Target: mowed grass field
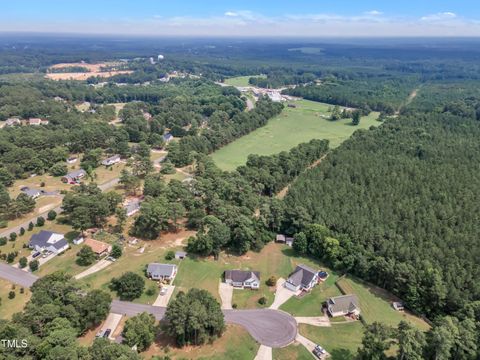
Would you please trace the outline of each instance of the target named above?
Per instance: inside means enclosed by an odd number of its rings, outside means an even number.
[[[381,124],[377,120],[379,113],[373,112],[367,116],[362,118],[358,126],[351,126],[351,119],[343,119],[336,121],[329,121],[330,114],[327,110],[333,106],[327,104],[305,100],[295,101],[296,108],[286,107],[280,115],[270,120],[267,125],[256,130],[238,139],[215,152],[211,155],[217,166],[224,170],[232,170],[245,163],[249,154],[269,155],[289,150],[300,143],[307,142],[312,139],[329,139],[331,148],[336,147],[349,137],[358,129],[367,129],[371,126],[377,126]]]
[[[259,75],[250,75],[246,76],[241,76],[229,78],[225,79],[224,83],[233,86],[238,86],[242,87],[249,86],[249,79],[252,77],[265,78],[265,76]]]

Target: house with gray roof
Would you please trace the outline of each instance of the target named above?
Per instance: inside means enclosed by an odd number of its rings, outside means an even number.
[[[138,199],[131,199],[133,200],[129,200],[124,206],[125,211],[127,216],[131,216],[138,212],[140,210],[141,204],[140,200]]]
[[[356,295],[351,294],[349,295],[345,295],[329,298],[326,303],[327,310],[329,315],[333,317],[342,316],[352,315],[359,316],[360,314],[360,308],[358,298]]]
[[[285,283],[285,287],[292,291],[297,291],[301,290],[304,291],[308,291],[312,289],[318,282],[318,272],[307,266],[300,263],[295,269],[293,273],[291,273]]]
[[[69,245],[63,234],[43,230],[38,233],[31,236],[28,247],[40,252],[47,251],[58,254],[68,249]]]
[[[86,176],[86,171],[82,169],[77,169],[79,170],[75,170],[62,177],[62,182],[71,184],[74,183],[78,183],[79,181],[80,180]]]
[[[177,271],[177,265],[173,264],[150,263],[147,267],[146,273],[148,277],[154,280],[166,280],[171,282],[175,278]]]
[[[229,270],[226,270],[224,274],[225,283],[229,284],[235,287],[258,289],[260,285],[260,273],[256,271]]]
[[[43,190],[28,188],[30,187],[22,187],[20,191],[33,199],[35,199],[43,195],[44,191]]]
[[[121,158],[120,155],[116,154],[117,155],[114,155],[105,159],[102,161],[102,165],[106,166],[110,166],[119,162],[120,162]]]
[[[175,259],[183,260],[187,255],[187,252],[183,251],[176,251],[175,254]]]

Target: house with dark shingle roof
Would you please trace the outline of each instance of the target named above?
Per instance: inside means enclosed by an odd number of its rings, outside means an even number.
[[[29,248],[33,249],[40,252],[45,251],[49,251],[53,253],[60,253],[68,249],[69,245],[63,234],[56,233],[49,231],[42,230],[38,233],[31,236],[29,243]]]
[[[176,275],[177,271],[177,266],[174,264],[166,264],[154,263],[150,263],[147,268],[146,273],[149,278],[156,280],[165,280],[172,281]]]
[[[291,273],[285,283],[285,287],[295,292],[300,290],[304,291],[308,291],[312,289],[318,282],[318,272],[307,266],[300,263],[295,269],[293,273]]]
[[[229,270],[224,272],[225,283],[229,284],[235,287],[258,289],[260,285],[260,273],[256,271]]]
[[[358,298],[356,295],[350,294],[352,295],[344,295],[331,298],[327,300],[326,305],[329,315],[333,317],[351,315],[356,315],[356,316],[360,315],[360,308]]]
[[[78,181],[86,176],[86,171],[82,169],[77,169],[79,170],[75,170],[62,177],[62,182],[71,184],[73,183],[77,183]]]
[[[102,161],[102,165],[106,166],[110,166],[117,163],[121,161],[121,159],[120,155],[116,154],[117,155],[114,155],[105,159]]]

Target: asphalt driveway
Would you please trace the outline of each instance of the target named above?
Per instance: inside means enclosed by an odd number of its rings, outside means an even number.
[[[38,280],[38,277],[30,273],[6,264],[0,263],[0,277],[18,285],[28,288],[32,286],[34,282]]]

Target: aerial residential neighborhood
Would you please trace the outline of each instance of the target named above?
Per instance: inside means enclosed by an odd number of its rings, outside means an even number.
[[[480,360],[480,200],[480,84],[480,5],[473,1],[294,1],[96,1],[69,2],[24,0],[3,2],[0,11],[0,360],[182,360],[186,359],[239,360]]]

